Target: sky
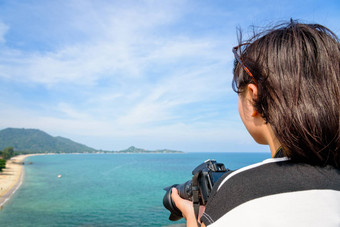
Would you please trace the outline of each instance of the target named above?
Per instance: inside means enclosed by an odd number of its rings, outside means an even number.
[[[148,149],[173,149],[188,152],[269,152],[269,148],[255,143],[244,127],[238,113],[237,94],[231,89],[232,71],[234,58],[231,50],[237,43],[236,31],[239,26],[244,33],[244,38],[250,37],[253,26],[258,29],[295,19],[305,23],[318,23],[324,25],[340,36],[340,0],[306,0],[302,1],[290,0],[273,1],[269,0],[220,1],[216,0],[137,0],[133,1],[71,0],[0,0],[0,129],[11,127],[40,129],[53,136],[63,136],[96,149],[111,150],[121,150],[133,146]]]

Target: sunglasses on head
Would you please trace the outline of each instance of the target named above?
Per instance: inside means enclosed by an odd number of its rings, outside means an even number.
[[[233,51],[235,57],[238,62],[249,76],[250,76],[252,80],[255,84],[256,85],[257,85],[257,81],[255,79],[253,75],[250,71],[243,63],[241,60],[240,55],[238,53],[238,49],[244,45],[247,45],[251,43],[243,43],[245,44],[241,44],[237,46],[233,47],[232,51]]]

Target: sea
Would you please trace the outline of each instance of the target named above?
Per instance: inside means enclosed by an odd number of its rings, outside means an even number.
[[[94,226],[102,227],[115,226],[175,226],[181,223],[185,223],[183,219],[175,222],[168,220],[170,212],[163,207],[164,188],[170,185],[184,183],[192,178],[192,170],[207,159],[214,159],[218,162],[233,170],[270,158],[270,153],[185,153],[183,154],[69,154],[34,156],[26,158],[25,163],[32,163],[24,165],[25,173],[24,180],[20,188],[4,206],[0,213],[0,226],[5,227],[36,226],[54,226],[58,227],[69,226],[87,227]]]

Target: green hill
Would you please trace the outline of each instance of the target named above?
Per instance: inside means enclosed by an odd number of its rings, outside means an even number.
[[[104,153],[184,153],[179,151],[165,149],[159,150],[147,150],[139,148],[132,146],[125,150],[115,151],[109,151],[97,150],[63,137],[58,136],[54,137],[40,130],[36,129],[25,129],[11,128],[7,128],[0,131],[0,150],[9,147],[13,147],[16,152],[31,153],[93,153],[97,152]]]
[[[75,142],[66,138],[60,137],[54,137],[40,130],[36,129],[26,129],[8,128],[0,131],[0,151],[7,147],[13,147],[15,151],[31,153],[75,153],[92,152],[96,152],[97,150]]]

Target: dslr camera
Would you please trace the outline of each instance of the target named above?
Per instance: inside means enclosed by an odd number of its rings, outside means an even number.
[[[173,186],[177,189],[181,198],[193,201],[194,205],[196,204],[201,205],[205,205],[209,197],[213,187],[217,180],[224,174],[230,170],[225,168],[224,164],[218,163],[214,160],[208,160],[196,167],[192,172],[193,178],[190,180],[182,184],[174,184],[163,189],[167,192],[166,193],[163,199],[163,203],[164,207],[170,211],[170,215],[169,220],[173,221],[177,221],[183,217],[181,212],[176,206],[171,197],[171,193]]]

